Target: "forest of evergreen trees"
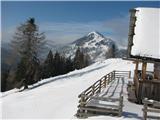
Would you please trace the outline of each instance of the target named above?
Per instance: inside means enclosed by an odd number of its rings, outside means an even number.
[[[2,71],[1,82],[1,90],[2,92],[15,88],[21,88],[23,85],[26,90],[30,84],[31,85],[45,78],[47,78],[60,75],[65,74],[76,69],[80,69],[85,67],[89,65],[89,57],[83,53],[83,51],[78,48],[75,54],[75,56],[72,60],[70,57],[67,58],[59,53],[58,50],[54,55],[50,49],[49,53],[44,61],[40,61],[39,57],[39,53],[43,47],[45,43],[45,37],[44,33],[39,33],[38,27],[35,23],[34,17],[29,19],[25,23],[18,27],[14,37],[11,44],[13,48],[13,50],[16,50],[18,55],[19,55],[20,59],[14,72],[11,68],[6,71]]]

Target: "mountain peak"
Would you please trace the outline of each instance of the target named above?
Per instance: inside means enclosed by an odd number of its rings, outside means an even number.
[[[93,32],[88,33],[87,37],[94,39],[100,40],[105,38],[103,35],[96,31],[91,31]]]
[[[93,34],[98,34],[98,32],[97,31],[93,31],[89,33],[88,34],[88,35]]]
[[[102,36],[104,37],[102,34],[96,31],[91,31],[93,32],[88,33],[88,36],[92,34]]]
[[[73,56],[73,53],[75,53],[75,52],[79,46],[83,52],[89,55],[91,62],[94,62],[99,60],[103,60],[107,58],[109,58],[113,56],[114,56],[114,50],[116,50],[117,48],[116,49],[116,44],[114,43],[112,39],[104,37],[103,35],[96,31],[93,31],[89,33],[73,42],[68,48],[68,49],[64,50],[67,52],[68,56]],[[113,52],[110,51],[112,51],[113,49]],[[75,57],[71,57],[73,58]]]

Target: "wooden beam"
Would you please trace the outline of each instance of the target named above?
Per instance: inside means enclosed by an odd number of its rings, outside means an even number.
[[[143,62],[142,65],[142,79],[145,80],[146,76],[146,74],[147,62]]]
[[[136,78],[138,78],[138,73],[139,61],[135,61],[136,66],[135,64],[134,78],[134,81],[137,82]]]
[[[139,61],[136,61],[135,64],[136,64],[135,68],[135,72],[138,73]]]
[[[160,63],[156,62],[158,63],[154,63],[154,79],[160,80]]]
[[[139,60],[135,61],[136,66],[135,64],[134,76],[134,80],[135,90],[136,96],[138,96],[138,89],[139,91],[138,87],[139,89],[139,84],[138,73],[139,61],[137,61]]]
[[[156,59],[153,60],[152,58],[152,60],[148,58],[149,59],[146,58],[145,60],[143,57],[139,58],[141,57],[137,58],[133,56],[133,57],[128,58],[124,57],[121,59],[131,61],[135,61],[139,60],[137,61],[142,62],[153,63],[160,62],[160,59],[154,60]]]
[[[136,9],[131,9],[130,12],[130,20],[129,27],[128,40],[128,44],[127,57],[130,57],[131,53],[131,51],[133,44],[133,36],[136,34],[134,33],[136,18],[135,13],[136,15]]]

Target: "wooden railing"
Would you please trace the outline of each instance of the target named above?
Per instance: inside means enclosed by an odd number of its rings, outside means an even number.
[[[106,88],[107,85],[114,80],[115,80],[115,78],[127,77],[130,78],[131,76],[131,71],[113,71],[104,76],[99,80],[95,82],[95,83],[85,90],[78,96],[79,100],[79,104],[78,107],[79,109],[77,113],[85,113],[84,109],[80,109],[83,108],[84,108],[88,102],[92,99],[95,99],[95,98],[96,97],[96,99],[102,99],[103,99],[104,102],[104,99],[105,98],[99,98],[97,97],[96,96],[105,88]],[[122,107],[123,105],[123,96],[120,96],[120,99],[117,99],[120,101],[120,105],[118,106]],[[119,112],[122,113],[122,109],[120,109]],[[107,99],[111,99],[113,98],[109,98]],[[82,117],[80,116],[78,115],[78,117]]]
[[[147,118],[153,118],[159,120],[160,118],[160,102],[152,100],[149,100],[145,98],[143,101],[143,105],[144,103],[143,107],[142,111],[143,109],[143,116],[144,120],[147,120]],[[156,116],[154,115],[155,116],[151,115],[153,116],[148,116],[147,114],[148,112],[157,113],[158,113],[159,116]]]

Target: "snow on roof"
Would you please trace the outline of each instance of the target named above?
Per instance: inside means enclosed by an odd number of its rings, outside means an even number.
[[[134,33],[135,31],[135,35],[133,37],[133,45],[131,51],[131,55],[136,56],[147,57],[151,58],[160,59],[160,35],[159,37],[160,31],[160,8],[136,8],[136,10],[137,10],[135,15],[136,17],[135,28]]]

